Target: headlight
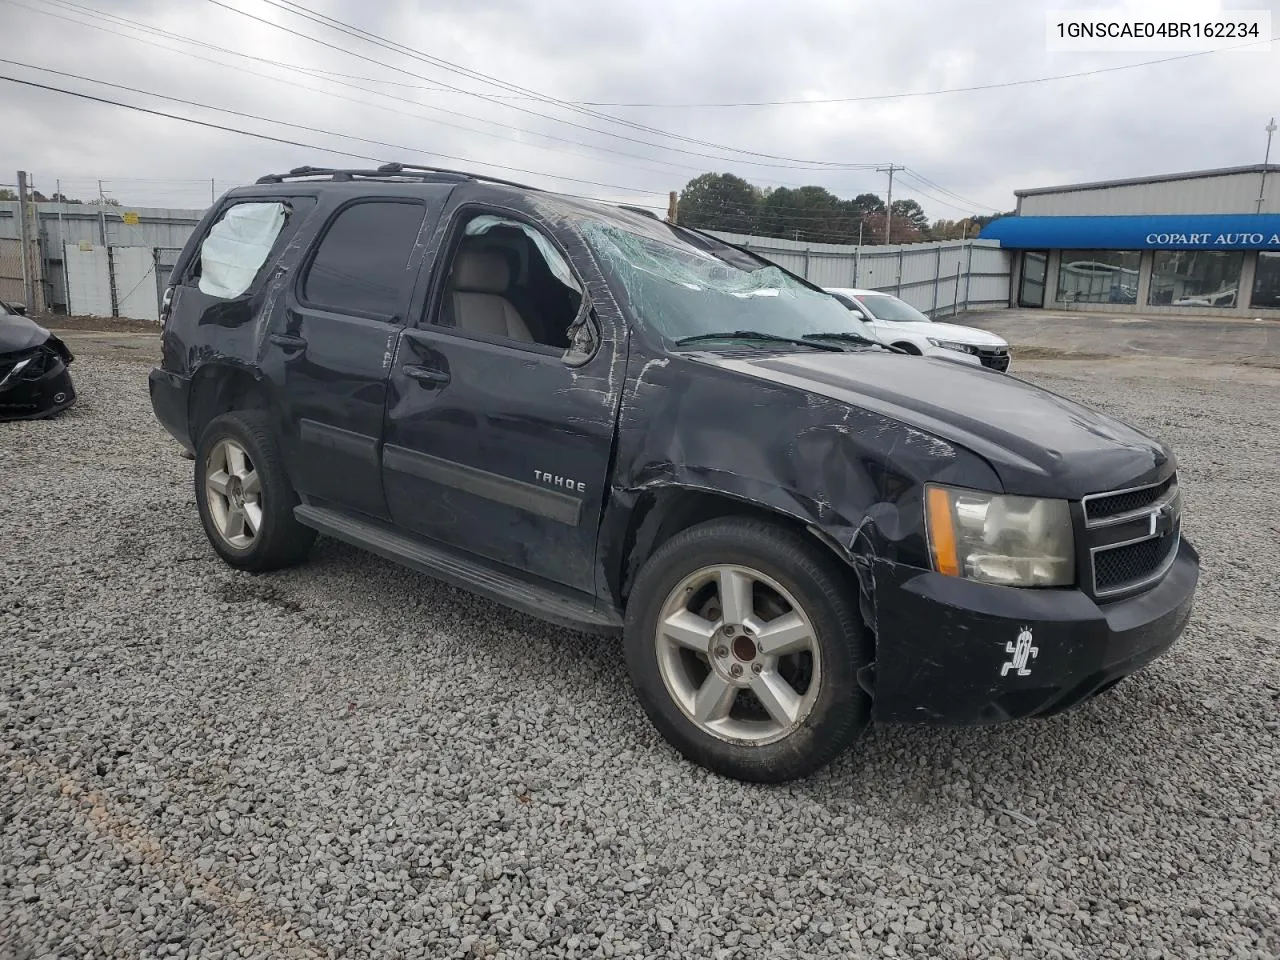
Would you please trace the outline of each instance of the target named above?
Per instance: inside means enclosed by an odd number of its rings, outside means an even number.
[[[958,342],[927,338],[929,343],[936,347],[973,354],[978,354],[978,347]]]
[[[933,565],[938,572],[993,584],[1028,587],[1068,586],[1074,583],[1074,543],[1069,509],[1067,501],[994,494],[930,484],[926,486],[926,522]]]

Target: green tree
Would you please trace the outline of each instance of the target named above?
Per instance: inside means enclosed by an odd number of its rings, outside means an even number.
[[[0,201],[14,201],[18,200],[17,194],[12,190],[5,188],[0,188]]]
[[[895,200],[892,205],[892,216],[893,222],[902,224],[915,234],[915,239],[923,238],[927,236],[929,225],[929,219],[917,201],[913,199]]]
[[[681,224],[704,229],[747,234],[756,230],[757,211],[760,203],[760,191],[743,179],[731,174],[705,173],[689,181],[681,192],[679,200],[678,219]]]
[[[771,192],[760,206],[760,227],[765,235],[797,240],[839,243],[856,242],[861,215],[851,202],[843,201],[821,186],[806,186],[798,188],[779,188]]]

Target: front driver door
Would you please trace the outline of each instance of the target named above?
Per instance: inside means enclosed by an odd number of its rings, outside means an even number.
[[[397,525],[526,574],[587,593],[593,592],[596,533],[605,496],[620,391],[619,378],[608,376],[616,354],[624,348],[615,329],[598,330],[598,347],[586,362],[574,366],[565,361],[564,331],[574,317],[561,293],[547,277],[561,276],[584,289],[562,249],[530,220],[471,206],[455,213],[436,297],[420,324],[405,331],[389,382],[388,417],[383,455],[384,485],[391,514]],[[506,246],[508,269],[498,268],[494,252],[484,261],[495,273],[477,280],[453,274],[459,246],[474,252],[483,237],[467,236],[468,225],[504,220],[492,234],[518,238]],[[469,295],[492,309],[484,316],[521,316],[519,339],[486,331],[469,312]],[[560,260],[545,271],[547,258]]]

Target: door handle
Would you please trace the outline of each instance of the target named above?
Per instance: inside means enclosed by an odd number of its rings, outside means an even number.
[[[449,384],[451,378],[447,372],[419,365],[410,364],[402,367],[403,372],[409,377],[421,383],[439,385]]]
[[[268,338],[270,342],[287,350],[291,350],[295,351],[304,349],[307,345],[307,339],[295,335],[272,333]]]

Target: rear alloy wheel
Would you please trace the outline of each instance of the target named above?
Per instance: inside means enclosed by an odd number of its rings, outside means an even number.
[[[306,557],[315,538],[314,531],[298,523],[292,511],[300,502],[287,478],[279,448],[266,413],[255,409],[224,414],[211,421],[202,433],[195,457],[195,492],[202,523],[213,548],[227,563],[240,569],[261,572],[295,564]]]
[[[767,521],[726,517],[689,528],[662,545],[642,568],[628,602],[625,635],[629,668],[638,697],[658,730],[689,759],[724,775],[745,780],[775,782],[807,776],[841,753],[868,723],[870,700],[857,684],[857,671],[870,660],[869,646],[854,609],[849,576],[825,549],[798,532]]]
[[[210,515],[217,532],[228,545],[239,550],[249,550],[262,525],[261,480],[247,452],[236,440],[224,438],[217,442],[210,454],[205,473],[206,500],[209,506]]]

